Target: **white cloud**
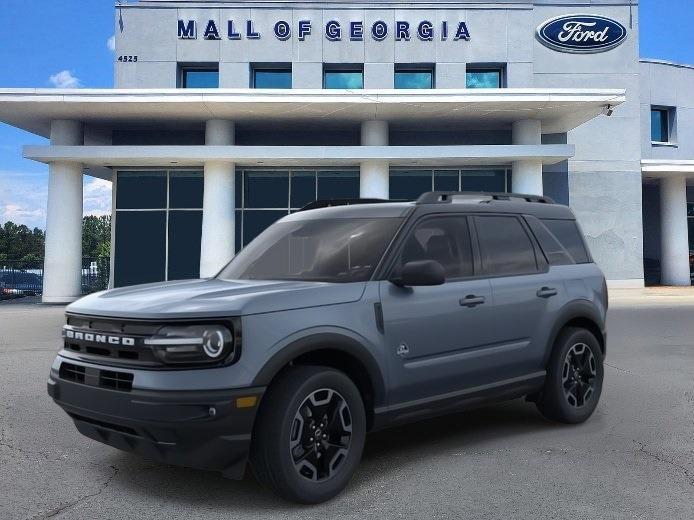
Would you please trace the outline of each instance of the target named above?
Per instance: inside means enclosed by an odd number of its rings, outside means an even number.
[[[112,183],[106,180],[98,178],[85,177],[83,192],[83,201],[84,215],[93,215],[98,216],[111,214],[111,207],[112,197],[111,193]]]
[[[59,88],[81,88],[81,81],[77,77],[73,76],[72,72],[68,70],[63,70],[54,75],[50,76],[49,81],[54,87]]]
[[[112,52],[116,51],[115,50],[115,35],[108,38],[107,43],[107,48]]]
[[[3,211],[1,217],[4,220],[16,222],[25,221],[33,221],[37,219],[44,219],[44,211],[40,209],[25,209],[18,205],[14,204],[9,204],[3,208]]]
[[[47,195],[47,173],[40,174],[25,172],[0,171],[0,224],[6,221],[12,221],[18,224],[24,224],[32,228],[34,227],[45,228],[45,218]]]
[[[18,224],[24,224],[31,228],[36,227],[45,229],[47,198],[48,172],[39,173],[8,171],[0,171],[0,225],[7,221],[12,221]],[[111,214],[111,182],[102,179],[84,176],[83,185],[83,215],[94,215],[98,216]]]

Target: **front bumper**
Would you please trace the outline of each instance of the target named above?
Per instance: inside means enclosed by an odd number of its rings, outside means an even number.
[[[164,391],[138,390],[135,385],[131,391],[113,390],[62,379],[52,369],[47,386],[49,396],[71,416],[77,428],[83,435],[122,450],[134,452],[163,463],[223,472],[227,478],[242,478],[245,470],[253,424],[264,387],[227,390]],[[245,407],[236,401],[242,397],[257,397],[255,406]]]

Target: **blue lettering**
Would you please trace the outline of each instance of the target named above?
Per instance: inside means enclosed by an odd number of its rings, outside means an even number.
[[[260,39],[260,34],[254,31],[253,26],[253,22],[252,20],[248,20],[246,24],[246,37],[249,39]]]
[[[209,20],[206,26],[203,37],[207,40],[220,40],[221,38],[215,22],[214,20]]]
[[[241,34],[235,31],[234,26],[234,24],[233,20],[229,20],[228,23],[228,39],[233,40],[240,40],[241,38]]]
[[[459,22],[458,27],[456,33],[455,40],[459,40],[461,39],[467,41],[471,40],[470,39],[470,34],[467,27],[465,22]]]
[[[197,23],[193,20],[186,21],[178,19],[178,39],[197,39]]]
[[[298,23],[298,37],[301,41],[305,40],[306,36],[311,34],[311,20],[300,20]]]
[[[363,35],[364,31],[363,22],[361,21],[354,21],[350,23],[350,39],[354,41],[359,41],[363,40]]]
[[[285,21],[278,21],[274,26],[274,32],[276,37],[281,40],[286,40],[290,38],[291,34],[291,29],[289,23]]]
[[[396,21],[395,38],[398,41],[403,40],[410,41],[410,26],[409,22],[405,21]]]
[[[443,21],[442,23],[441,40],[443,41],[447,40],[448,36],[448,23],[447,21]]]
[[[333,41],[337,41],[341,40],[341,28],[339,22],[333,20],[328,22],[327,23],[325,29],[325,33],[328,40]]]
[[[375,40],[380,41],[386,38],[388,32],[388,28],[387,24],[383,21],[376,21],[372,26],[371,30],[372,36]]]
[[[422,40],[429,41],[433,40],[433,24],[428,21],[423,21],[419,23],[417,30],[418,37]]]

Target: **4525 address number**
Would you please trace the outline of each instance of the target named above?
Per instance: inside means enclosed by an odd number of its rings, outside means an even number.
[[[138,60],[138,56],[136,55],[120,55],[122,56],[118,56],[117,61],[120,62],[137,62]]]

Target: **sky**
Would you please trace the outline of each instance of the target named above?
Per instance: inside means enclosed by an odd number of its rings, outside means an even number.
[[[0,33],[0,88],[108,88],[113,86],[114,55],[112,38],[115,26],[115,0],[2,0],[3,29]],[[21,145],[46,143],[44,139],[0,123],[0,225],[8,220],[33,227],[45,228],[48,166],[22,158]],[[640,0],[640,53],[642,57],[694,64],[694,41],[690,31],[694,24],[694,0]],[[109,214],[111,206],[110,182],[84,176],[84,214]]]

